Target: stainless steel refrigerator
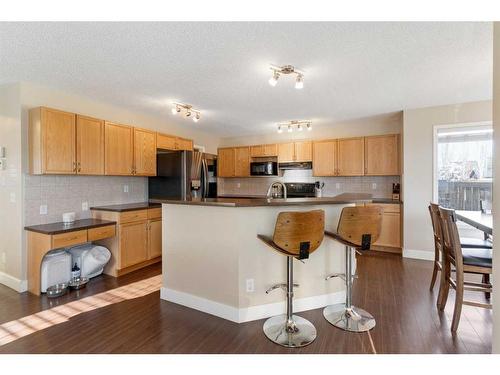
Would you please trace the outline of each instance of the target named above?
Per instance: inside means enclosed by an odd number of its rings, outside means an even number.
[[[157,176],[153,177],[149,177],[149,199],[156,199],[169,198],[172,199],[184,199],[217,197],[216,167],[217,163],[217,156],[196,151],[176,151],[174,152],[162,152],[157,154]]]

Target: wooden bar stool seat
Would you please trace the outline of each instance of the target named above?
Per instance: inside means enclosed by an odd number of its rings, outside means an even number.
[[[271,286],[266,292],[267,293],[279,288],[283,289],[287,296],[287,304],[286,315],[275,316],[266,320],[263,327],[265,335],[273,342],[286,347],[302,347],[311,343],[316,338],[317,332],[313,324],[304,318],[293,314],[293,288],[299,286],[293,282],[293,258],[301,260],[306,259],[321,245],[324,237],[324,225],[325,217],[323,209],[305,212],[280,212],[276,222],[273,238],[258,233],[257,237],[272,249],[287,257],[287,282]]]
[[[344,330],[354,332],[364,332],[373,328],[376,323],[372,315],[364,310],[352,305],[352,286],[354,277],[352,273],[353,257],[353,251],[360,251],[369,250],[372,243],[378,239],[380,234],[383,210],[381,206],[375,206],[357,207],[345,207],[342,211],[340,219],[338,224],[337,233],[325,231],[325,235],[341,243],[345,246],[345,273],[329,275],[326,279],[327,280],[333,277],[340,277],[344,279],[346,284],[346,301],[343,303],[327,306],[323,311],[324,318],[333,325]]]

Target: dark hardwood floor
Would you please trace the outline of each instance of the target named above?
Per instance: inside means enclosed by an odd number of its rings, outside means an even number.
[[[171,303],[160,300],[158,291],[136,298],[112,304],[75,315],[65,322],[54,325],[19,338],[0,347],[0,353],[374,353],[491,353],[492,319],[491,311],[469,306],[464,306],[458,334],[454,337],[450,331],[454,295],[452,291],[445,312],[439,315],[435,306],[437,287],[433,293],[428,290],[431,273],[431,262],[406,259],[397,256],[373,253],[358,259],[358,276],[354,289],[354,303],[372,313],[377,320],[377,324],[370,334],[357,334],[344,332],[328,324],[322,315],[322,309],[298,313],[313,322],[318,331],[317,339],[309,346],[299,349],[285,349],[267,340],[262,331],[263,320],[241,324],[234,323]],[[0,325],[67,303],[120,287],[160,274],[160,265],[155,265],[117,279],[106,276],[101,276],[91,281],[86,289],[72,293],[55,301],[25,293],[20,294],[0,285]],[[467,298],[482,300],[484,296],[474,293]]]

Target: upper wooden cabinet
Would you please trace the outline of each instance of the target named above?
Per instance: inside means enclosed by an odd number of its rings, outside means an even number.
[[[399,135],[395,134],[389,135],[375,136],[365,137],[365,148],[364,146],[365,154],[365,168],[364,175],[400,175],[399,164]]]
[[[312,161],[312,141],[299,141],[295,142],[284,143],[278,144],[278,160],[280,163],[291,162],[303,162]]]
[[[142,129],[134,128],[134,174],[141,176],[152,176],[156,175],[156,133],[152,131]]]
[[[364,173],[364,137],[359,137],[357,138],[339,139],[338,142],[337,174],[340,176],[362,176]]]
[[[86,116],[78,115],[76,117],[76,148],[77,174],[96,175],[104,175],[104,121]]]
[[[278,156],[278,145],[276,144],[267,144],[263,145],[259,145],[251,146],[250,149],[250,156],[253,157],[267,157]]]
[[[35,174],[73,174],[77,172],[76,159],[76,118],[75,114],[43,107],[38,107],[29,111],[29,143],[30,173]]]
[[[122,125],[105,121],[105,175],[134,175],[134,128],[130,126]]]
[[[186,150],[193,151],[193,140],[188,139],[157,133],[157,148],[167,150]]]
[[[250,176],[250,147],[238,147],[234,149],[235,160],[234,175],[236,177],[246,177]]]
[[[313,144],[313,176],[335,176],[338,174],[337,165],[337,152],[338,144],[337,140],[329,140],[325,141],[315,141]]]
[[[218,150],[217,169],[217,173],[218,177],[235,177],[235,148],[220,148]]]

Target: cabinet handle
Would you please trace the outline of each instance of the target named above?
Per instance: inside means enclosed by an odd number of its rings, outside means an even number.
[[[77,165],[78,168],[77,169],[78,172],[82,171],[81,170],[81,164],[82,163],[78,162]]]
[[[73,162],[73,171],[76,172],[77,170],[77,166],[76,162]]]

